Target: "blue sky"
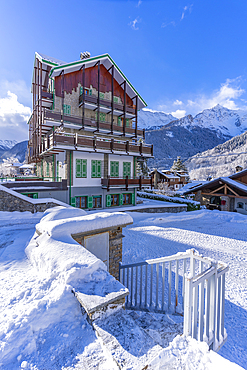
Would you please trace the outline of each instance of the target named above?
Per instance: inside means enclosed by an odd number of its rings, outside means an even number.
[[[148,104],[148,108],[171,113],[178,118],[186,114],[194,115],[205,109],[220,104],[231,109],[246,108],[247,46],[247,4],[246,0],[190,0],[166,0],[162,1],[150,0],[117,0],[111,1],[97,0],[46,1],[38,2],[34,1],[1,0],[0,22],[0,139],[16,139],[18,142],[27,138],[28,129],[25,123],[30,112],[32,99],[30,92],[32,71],[35,50],[68,62],[78,60],[81,51],[89,51],[92,56],[109,53]]]

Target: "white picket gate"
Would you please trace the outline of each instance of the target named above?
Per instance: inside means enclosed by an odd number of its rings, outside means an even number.
[[[184,335],[193,337],[198,340],[207,342],[210,347],[217,351],[223,344],[227,337],[226,331],[224,327],[225,285],[225,275],[229,268],[226,264],[219,262],[215,262],[198,254],[193,248],[183,253],[178,253],[175,255],[149,260],[143,262],[126,265],[120,263],[119,267],[120,281],[124,285],[129,289],[130,295],[126,297],[126,308],[134,310],[179,314],[184,315]]]

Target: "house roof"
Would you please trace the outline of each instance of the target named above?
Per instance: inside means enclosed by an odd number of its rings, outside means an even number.
[[[234,179],[236,179],[245,175],[247,175],[247,169],[244,169],[244,170],[237,172],[234,174],[229,176],[229,178]]]
[[[63,70],[65,74],[73,72],[80,70],[83,65],[87,68],[93,67],[99,60],[101,65],[102,63],[108,71],[113,64],[115,66],[114,73],[114,79],[120,84],[126,81],[126,92],[129,97],[133,100],[137,95],[137,109],[139,110],[147,106],[147,104],[130,82],[117,65],[110,56],[109,54],[105,54],[76,61],[68,63],[62,61],[36,52],[35,55],[35,67],[37,67],[37,59],[43,63],[42,84],[44,83],[46,71],[49,71],[49,76],[53,78],[60,75],[61,71]],[[33,76],[33,83],[34,81],[34,74]]]
[[[193,187],[193,189],[190,189],[184,192],[185,195],[190,193],[193,192],[201,190],[207,188],[213,188],[217,186],[217,185],[226,184],[242,192],[247,195],[247,184],[244,184],[234,180],[228,177],[220,177],[214,180],[210,181],[209,181],[201,185]]]

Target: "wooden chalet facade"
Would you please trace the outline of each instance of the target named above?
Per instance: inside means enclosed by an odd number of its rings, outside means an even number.
[[[208,182],[202,185],[196,186],[192,189],[183,194],[191,194],[191,193],[195,194],[195,200],[200,201],[202,205],[206,205],[207,209],[215,209],[225,211],[236,211],[243,214],[247,214],[247,169],[236,173],[228,177],[221,177],[214,180]]]
[[[36,53],[34,67],[32,84],[33,102],[33,111],[29,121],[29,132],[28,155],[29,163],[37,163],[37,177],[54,182],[67,180],[68,193],[50,193],[53,197],[75,206],[83,208],[102,208],[127,204],[135,204],[135,189],[152,184],[150,179],[136,178],[136,163],[137,157],[149,158],[153,156],[153,146],[142,143],[145,136],[144,130],[139,130],[137,125],[138,111],[147,105],[108,54],[92,57],[87,56],[81,60],[67,64],[61,61]]]
[[[152,176],[153,180],[156,175],[157,177],[157,185],[160,183],[164,183],[168,185],[169,189],[175,191],[181,189],[184,185],[188,183],[188,173],[184,172],[185,171],[181,171],[161,170],[163,171],[158,170],[154,170],[149,174]],[[152,183],[155,183],[154,179]]]

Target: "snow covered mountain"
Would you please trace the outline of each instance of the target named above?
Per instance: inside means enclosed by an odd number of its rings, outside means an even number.
[[[211,109],[207,109],[193,117],[192,115],[188,115],[180,119],[175,119],[170,115],[160,112],[148,110],[143,110],[139,113],[142,120],[142,128],[145,122],[147,128],[146,137],[146,142],[154,145],[154,159],[149,160],[149,167],[157,167],[161,169],[170,168],[174,160],[179,156],[184,160],[190,157],[206,150],[211,149],[237,135],[241,134],[247,130],[247,111],[231,110],[218,105]],[[161,117],[164,117],[164,123],[166,118],[167,120],[172,119],[171,121],[161,126]]]
[[[11,149],[15,144],[16,146],[17,142],[16,140],[0,140],[0,151],[5,151]]]
[[[7,146],[5,150],[0,150],[0,162],[3,162],[3,159],[5,159],[13,157],[17,158],[20,163],[24,162],[27,150],[27,147],[28,141],[19,142],[19,143],[12,141],[12,143],[14,143],[9,149]],[[11,142],[10,140],[6,140],[4,141]]]
[[[243,169],[247,168],[247,130],[246,132],[231,139],[222,144],[219,145],[212,149],[199,153],[188,159],[185,163],[189,171],[190,177],[192,179],[202,180],[206,180],[210,175],[213,179],[222,176],[228,176],[236,172],[236,167],[240,165]]]
[[[139,112],[138,117],[138,128],[147,130],[160,128],[169,123],[173,121],[178,119],[176,118],[170,114],[160,111],[155,111],[150,109],[144,108]]]

